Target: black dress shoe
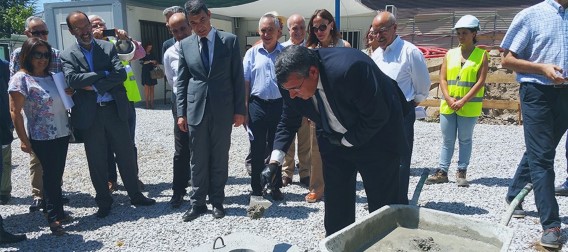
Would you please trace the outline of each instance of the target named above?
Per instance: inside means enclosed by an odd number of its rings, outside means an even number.
[[[284,199],[282,192],[281,193],[280,189],[275,189],[271,191],[271,195],[272,199],[276,201],[280,201]]]
[[[182,217],[182,218],[184,222],[188,222],[193,220],[197,218],[201,215],[207,212],[207,206],[203,205],[205,206],[192,206]]]
[[[156,201],[154,199],[146,198],[148,197],[141,196],[141,197],[131,200],[131,205],[138,206],[147,206],[155,204]]]
[[[225,211],[222,205],[220,206],[213,206],[213,209],[212,214],[215,219],[219,219],[225,217]]]
[[[0,233],[0,244],[13,243],[22,241],[27,239],[26,235],[23,234],[17,235],[12,234],[7,232],[3,230],[1,230]]]
[[[99,218],[103,218],[109,215],[110,213],[111,207],[102,207],[104,208],[99,208],[96,214],[97,217]]]
[[[38,211],[43,208],[44,208],[44,203],[43,199],[34,199],[32,203],[29,208],[29,211],[32,212]]]
[[[183,201],[183,195],[179,194],[174,194],[171,198],[169,202],[172,208],[179,208],[181,205]]]
[[[309,187],[310,183],[310,176],[307,176],[303,178],[300,178],[300,182],[303,186],[308,187]]]

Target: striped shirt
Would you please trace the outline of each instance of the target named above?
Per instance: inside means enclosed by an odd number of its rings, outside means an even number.
[[[51,53],[52,58],[50,66],[49,71],[55,73],[62,72],[62,63],[60,57],[60,51],[54,48],[52,48],[52,55]],[[16,72],[20,70],[19,60],[19,56],[21,52],[21,47],[16,49],[12,52],[12,53],[10,57],[10,62],[9,66],[10,72],[10,77],[12,77]]]
[[[527,8],[518,13],[513,20],[501,44],[501,47],[517,54],[517,58],[537,63],[553,64],[562,68],[565,72],[568,71],[568,12],[559,4],[553,0],[545,0],[545,1]],[[524,73],[517,73],[516,80],[519,82],[530,82],[548,85],[552,85],[553,81],[540,74]]]

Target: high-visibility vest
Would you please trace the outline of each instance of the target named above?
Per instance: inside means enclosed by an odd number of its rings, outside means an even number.
[[[446,77],[448,85],[448,90],[449,96],[459,100],[468,93],[478,80],[477,78],[478,72],[482,65],[484,56],[487,52],[485,50],[475,47],[471,54],[462,67],[461,62],[462,57],[461,53],[461,49],[460,47],[449,50],[446,56]],[[482,102],[485,89],[483,86],[462,108],[456,111],[451,108],[444,99],[441,99],[440,114],[448,114],[457,113],[457,115],[465,117],[477,117],[481,115],[482,109]]]
[[[123,84],[127,92],[127,96],[128,100],[132,102],[136,102],[141,101],[141,97],[136,80],[135,76],[130,65],[128,61],[121,61],[125,69],[127,76],[127,77]],[[110,41],[114,44],[116,43],[116,40],[111,39]]]

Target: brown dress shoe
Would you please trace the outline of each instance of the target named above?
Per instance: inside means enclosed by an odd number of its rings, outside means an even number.
[[[282,186],[285,187],[292,183],[292,179],[288,177],[284,176],[282,178]]]
[[[109,181],[107,182],[109,190],[111,193],[117,191],[118,185],[116,181],[112,182],[114,181]]]

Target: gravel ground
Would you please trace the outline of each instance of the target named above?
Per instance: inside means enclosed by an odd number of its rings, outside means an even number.
[[[59,238],[51,235],[44,217],[40,212],[28,213],[28,207],[31,202],[28,169],[29,156],[19,150],[19,140],[13,142],[12,199],[9,204],[1,207],[5,226],[10,232],[25,233],[29,240],[14,245],[1,247],[0,250],[15,250],[32,251],[45,250],[68,251],[116,250],[137,251],[174,251],[187,250],[203,244],[212,244],[214,238],[236,232],[248,232],[274,240],[299,246],[302,250],[317,251],[319,242],[325,235],[323,224],[324,208],[323,202],[308,204],[303,199],[308,189],[299,185],[297,176],[294,177],[294,184],[284,188],[285,201],[279,202],[269,208],[261,220],[252,220],[245,216],[249,201],[250,180],[245,171],[243,162],[249,147],[245,131],[241,128],[233,130],[225,206],[228,216],[217,221],[209,214],[187,223],[181,221],[181,215],[190,207],[186,200],[180,209],[171,209],[168,203],[171,194],[173,143],[173,120],[168,105],[160,105],[154,110],[137,109],[137,143],[139,154],[140,178],[146,185],[145,194],[157,200],[157,205],[146,207],[132,207],[124,189],[114,193],[115,202],[110,215],[102,220],[94,216],[97,210],[94,199],[94,191],[89,176],[83,144],[70,144],[63,188],[71,203],[65,207],[74,220],[64,226],[69,234]],[[474,148],[468,174],[471,184],[470,188],[459,188],[454,184],[457,151],[449,173],[451,183],[425,186],[419,201],[420,206],[453,213],[497,223],[505,210],[504,196],[524,149],[522,127],[516,126],[480,125],[476,126],[474,134]],[[425,168],[436,168],[441,144],[439,124],[433,123],[417,122],[411,174],[410,194],[415,187],[420,175]],[[540,238],[541,230],[534,201],[533,193],[527,196],[524,206],[529,215],[523,220],[513,219],[509,225],[517,231],[509,251],[535,251],[534,243]],[[561,141],[556,159],[557,185],[566,177],[566,160],[564,156],[564,140]],[[360,178],[357,184],[357,219],[369,214],[363,209],[366,199]],[[563,224],[568,225],[567,212],[568,198],[558,197]],[[568,235],[565,225],[562,233]]]

